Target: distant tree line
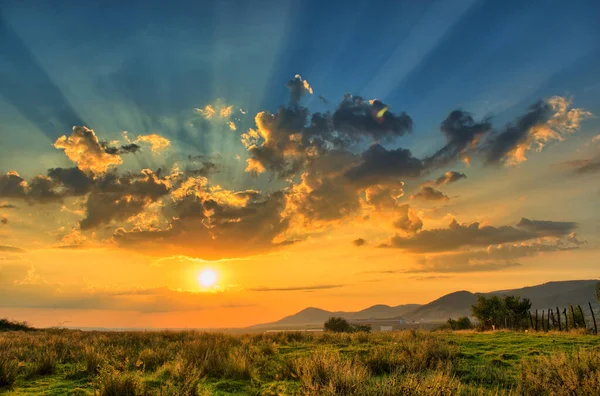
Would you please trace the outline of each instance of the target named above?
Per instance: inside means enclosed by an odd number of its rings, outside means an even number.
[[[351,324],[345,319],[341,317],[330,317],[324,324],[324,331],[339,333],[370,332],[372,327],[369,325]]]

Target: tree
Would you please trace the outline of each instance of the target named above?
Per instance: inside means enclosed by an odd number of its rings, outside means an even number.
[[[471,307],[472,313],[479,321],[483,329],[501,328],[504,325],[503,320],[507,312],[504,303],[498,296],[494,296],[487,298],[484,296],[479,296],[476,304]]]
[[[450,318],[447,323],[452,330],[464,330],[473,328],[471,320],[468,317],[464,316],[466,317],[461,317],[456,320]]]
[[[352,327],[349,322],[345,319],[341,317],[330,317],[324,324],[324,330],[337,333],[348,332],[352,332]]]
[[[351,324],[345,319],[341,317],[330,317],[324,324],[324,330],[337,333],[341,333],[366,332],[371,332],[371,326],[369,325]]]
[[[479,295],[477,304],[472,306],[472,313],[479,321],[483,329],[502,328],[511,328],[516,329],[528,327],[529,311],[532,305],[530,300],[526,298],[522,299],[515,296],[505,296],[502,300],[497,296],[493,296],[489,298]]]
[[[600,282],[597,282],[596,285],[595,296],[596,300],[600,303]]]

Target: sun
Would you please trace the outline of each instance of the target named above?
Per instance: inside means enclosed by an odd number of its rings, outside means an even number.
[[[215,272],[211,269],[205,269],[200,273],[199,277],[199,281],[204,287],[208,287],[212,286],[215,282],[217,278],[217,276]]]

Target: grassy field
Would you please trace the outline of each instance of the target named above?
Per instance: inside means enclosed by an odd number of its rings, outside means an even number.
[[[11,395],[189,395],[276,395],[280,394],[325,395],[339,394],[356,395],[501,395],[505,394],[558,395],[597,395],[600,388],[600,337],[575,333],[453,332],[418,332],[334,334],[286,333],[243,335],[239,336],[190,332],[147,332],[125,333],[87,332],[67,330],[46,330],[31,332],[0,332],[0,393]]]

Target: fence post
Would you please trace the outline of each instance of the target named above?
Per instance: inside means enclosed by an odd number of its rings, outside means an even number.
[[[558,319],[558,323],[559,331],[562,331],[560,317],[560,312],[558,307],[556,307],[556,310]]]
[[[567,332],[569,331],[568,322],[568,320],[566,308],[563,311],[564,316],[565,314],[565,328]],[[559,315],[560,317],[560,312]]]
[[[598,333],[596,320],[595,319],[595,315],[592,307],[591,302],[588,302],[591,313],[594,326],[594,332],[596,336]]]
[[[538,311],[536,308],[535,315],[535,330],[537,333],[538,329]]]
[[[544,320],[545,310],[542,310],[542,331],[544,331]]]
[[[532,329],[534,328],[533,323],[533,316],[531,312],[532,311],[529,311],[530,327]]]
[[[578,308],[580,312],[583,324],[583,325],[587,332],[587,324],[586,322],[584,313],[580,305],[578,303]]]
[[[550,329],[550,319],[552,316],[552,324],[554,325],[555,320],[554,318],[554,314],[551,308],[550,310],[549,308],[548,313],[547,322],[548,320],[547,327],[548,332]]]
[[[570,309],[572,314],[573,326],[573,328],[577,328],[578,327],[577,324],[575,315],[574,310],[572,305],[570,305]]]

